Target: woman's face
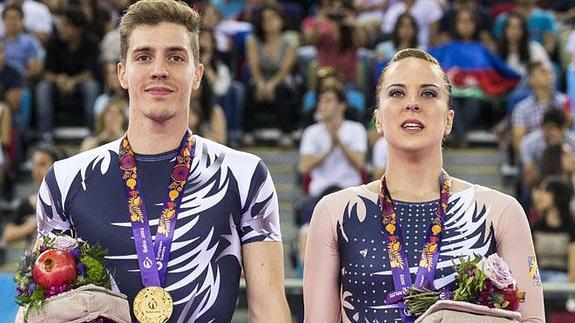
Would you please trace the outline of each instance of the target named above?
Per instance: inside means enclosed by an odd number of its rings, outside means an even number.
[[[103,127],[106,128],[118,129],[123,128],[126,120],[126,116],[123,110],[124,106],[120,103],[115,103],[110,106],[104,111],[103,120]]]
[[[32,160],[32,174],[34,182],[39,185],[42,181],[47,172],[54,162],[54,161],[50,155],[44,152],[40,151],[36,151],[33,155]]]
[[[379,133],[384,135],[391,147],[412,151],[430,148],[441,148],[443,138],[450,133],[452,127],[454,112],[448,108],[449,95],[443,73],[439,67],[421,59],[409,57],[391,64],[385,73],[378,99],[379,107],[376,111],[376,124]]]
[[[462,39],[467,40],[472,39],[476,29],[476,26],[472,16],[471,12],[465,10],[457,14],[456,23],[456,28],[457,32]]]
[[[267,33],[276,33],[281,31],[283,23],[281,17],[273,10],[268,10],[270,9],[266,10],[262,13],[262,22],[263,30]]]
[[[415,29],[413,23],[414,23],[410,18],[404,17],[399,21],[399,26],[397,31],[400,39],[411,39],[416,36],[415,35]]]
[[[206,31],[200,33],[199,38],[199,45],[202,51],[203,56],[204,55],[210,55],[214,50],[214,45],[212,41],[212,37],[210,33]],[[201,61],[201,56],[200,59]]]
[[[534,188],[532,193],[533,201],[533,205],[535,210],[538,215],[542,215],[553,206],[554,201],[553,200],[553,196],[551,192],[547,191],[543,188],[539,187]]]
[[[511,41],[519,41],[523,35],[524,32],[521,21],[518,17],[509,17],[507,23],[505,31],[505,35],[508,40]]]

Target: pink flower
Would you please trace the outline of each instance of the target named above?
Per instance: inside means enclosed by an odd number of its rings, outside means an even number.
[[[483,271],[492,283],[499,289],[503,289],[509,287],[515,288],[516,282],[513,278],[511,274],[510,270],[508,266],[503,259],[496,254],[492,254],[487,258],[482,259],[477,265],[478,268]]]
[[[55,250],[56,249],[68,251],[76,247],[77,247],[77,240],[69,236],[57,236],[54,241],[52,246]]]

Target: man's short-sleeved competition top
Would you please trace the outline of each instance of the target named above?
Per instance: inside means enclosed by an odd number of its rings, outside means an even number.
[[[180,206],[164,287],[174,299],[174,312],[169,322],[226,322],[231,320],[237,299],[242,260],[241,249],[244,244],[262,241],[281,241],[277,198],[273,183],[267,168],[259,158],[250,154],[234,150],[195,135],[196,146],[189,177]],[[131,305],[135,296],[143,287],[140,276],[128,210],[118,158],[120,139],[108,144],[55,163],[46,176],[40,188],[37,215],[40,234],[59,233],[73,228],[79,237],[91,243],[98,243],[109,250],[106,263],[121,292],[127,295]],[[152,235],[156,233],[159,217],[177,150],[157,155],[136,155],[139,178]]]

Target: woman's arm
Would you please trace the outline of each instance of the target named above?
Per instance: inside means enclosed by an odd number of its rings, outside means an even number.
[[[340,285],[339,281],[340,263],[336,236],[326,198],[322,198],[318,203],[313,214],[309,231],[305,256],[304,277],[304,303],[305,313],[304,322],[315,323],[327,323],[340,322],[341,313],[340,298]]]
[[[285,79],[292,70],[295,62],[296,54],[296,47],[291,45],[290,45],[283,60],[283,63],[280,68],[278,72],[271,78],[269,82],[273,85],[273,88],[284,81]]]
[[[495,236],[497,243],[497,252],[506,262],[509,266],[520,290],[525,292],[525,302],[519,305],[519,310],[522,316],[522,322],[545,322],[545,317],[542,284],[540,280],[535,251],[527,218],[520,204],[514,198],[502,211],[495,225]]]

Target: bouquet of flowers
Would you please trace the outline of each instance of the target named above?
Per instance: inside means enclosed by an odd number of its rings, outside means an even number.
[[[481,305],[491,309],[498,309],[510,311],[517,311],[520,302],[523,302],[525,298],[525,293],[518,290],[516,283],[512,276],[508,265],[497,254],[493,254],[486,258],[479,256],[465,258],[465,257],[460,258],[460,264],[455,266],[457,288],[453,292],[449,291],[435,291],[430,288],[419,288],[411,287],[404,298],[404,300],[410,314],[417,316],[421,315],[437,302],[441,300],[450,300]]]
[[[17,288],[16,302],[21,306],[25,307],[25,321],[29,318],[31,308],[36,309],[36,316],[40,313],[46,301],[52,299],[57,295],[89,285],[102,287],[106,290],[111,289],[111,281],[110,276],[103,264],[104,258],[107,250],[97,245],[90,245],[84,241],[75,239],[68,236],[61,235],[51,237],[45,236],[39,240],[39,244],[35,250],[26,252],[14,278]]]

